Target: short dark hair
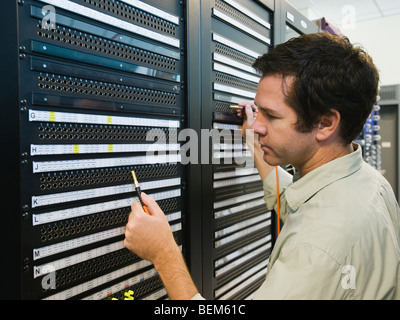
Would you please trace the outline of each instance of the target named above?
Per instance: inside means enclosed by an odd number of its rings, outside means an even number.
[[[346,145],[358,137],[376,101],[378,91],[379,73],[371,58],[362,48],[352,45],[349,39],[325,33],[303,35],[278,45],[255,61],[253,67],[261,72],[263,76],[274,75],[278,74],[283,76],[283,82],[290,76],[293,80],[285,93],[287,104],[294,109],[298,116],[297,130],[301,132],[310,132],[320,120],[321,116],[330,114],[330,109],[336,109],[341,115],[340,135]]]

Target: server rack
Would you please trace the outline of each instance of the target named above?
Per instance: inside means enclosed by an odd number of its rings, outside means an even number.
[[[381,155],[381,172],[390,183],[398,201],[400,198],[400,189],[399,185],[400,177],[400,172],[398,164],[400,156],[399,137],[399,131],[400,115],[399,111],[400,99],[400,84],[392,85],[381,86],[379,92],[380,99],[378,102],[380,107],[379,114],[379,134],[381,138],[379,142],[378,151]]]
[[[280,23],[279,33],[277,36],[278,43],[282,43],[288,40],[293,37],[296,37],[302,34],[316,33],[320,32],[320,28],[313,22],[311,21],[294,8],[291,4],[286,1],[277,1],[280,7],[279,12],[279,25]]]
[[[230,106],[254,98],[260,76],[251,66],[256,58],[267,51],[274,42],[274,1],[263,1],[212,0],[201,2],[201,35],[202,79],[201,126],[214,134],[203,138],[201,152],[209,154],[210,165],[202,164],[202,221],[203,271],[202,294],[208,299],[242,299],[250,297],[264,279],[272,243],[271,212],[267,211],[263,199],[262,183],[254,165],[245,162],[252,158],[241,138],[240,121]]]
[[[362,149],[362,153],[364,160],[374,168],[380,171],[382,167],[381,151],[380,118],[380,106],[378,102],[376,102],[371,113],[367,119],[362,131],[355,141],[355,142],[359,143]]]
[[[3,284],[10,289],[1,293],[6,298],[40,299],[121,299],[128,297],[139,299],[157,299],[167,295],[153,266],[130,252],[123,246],[124,230],[131,204],[135,197],[130,171],[135,170],[143,190],[155,198],[168,217],[176,240],[185,254],[185,196],[186,170],[181,164],[177,136],[185,124],[186,96],[183,86],[186,78],[184,6],[182,2],[173,1],[89,0],[26,0],[4,2],[3,9],[7,12],[3,27],[8,29],[4,36],[1,88],[4,126],[2,128],[7,154],[2,157],[3,181],[10,181],[2,187],[3,202],[15,199],[3,217],[5,222],[1,230],[7,261],[2,268]]]

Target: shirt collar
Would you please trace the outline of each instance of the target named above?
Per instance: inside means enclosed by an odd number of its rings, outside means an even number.
[[[343,178],[352,174],[360,169],[363,161],[362,157],[361,148],[358,144],[353,144],[355,151],[347,155],[331,161],[315,169],[308,173],[303,177],[300,178],[297,173],[293,178],[293,183],[286,189],[285,194],[287,203],[292,211],[297,211],[301,205],[322,189],[333,182]]]

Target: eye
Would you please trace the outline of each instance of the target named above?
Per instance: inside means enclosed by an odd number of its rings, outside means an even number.
[[[268,113],[266,113],[266,117],[272,120],[274,119],[278,119],[279,118],[275,116]]]

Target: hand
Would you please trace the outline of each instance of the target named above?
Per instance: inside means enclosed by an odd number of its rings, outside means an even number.
[[[131,206],[132,211],[131,212],[126,227],[124,245],[127,248],[143,259],[148,260],[155,264],[159,261],[162,262],[168,257],[169,257],[171,252],[175,252],[178,247],[173,236],[170,226],[167,219],[155,200],[143,193],[141,195],[143,203],[148,207],[149,214],[146,214],[141,206],[140,202],[133,202]]]
[[[198,291],[191,277],[179,248],[175,241],[169,224],[164,214],[155,201],[150,197],[143,193],[141,193],[143,204],[147,206],[149,214],[145,213],[140,203],[135,201],[131,206],[132,211],[130,214],[126,227],[124,245],[143,259],[151,261],[156,269],[166,289],[171,300],[177,300],[190,299],[196,295]]]
[[[254,101],[247,101],[239,104],[239,106],[244,106],[244,110],[240,109],[237,112],[237,116],[241,118],[243,118],[242,131],[242,135],[244,140],[246,140],[246,130],[250,130],[250,129],[254,122],[257,115],[258,114],[252,110],[254,110],[258,109],[257,108],[254,103]]]

